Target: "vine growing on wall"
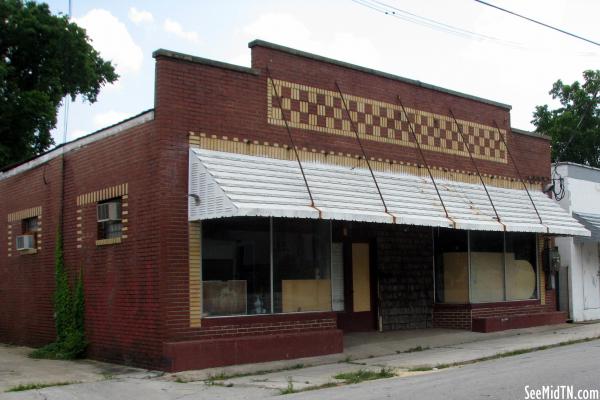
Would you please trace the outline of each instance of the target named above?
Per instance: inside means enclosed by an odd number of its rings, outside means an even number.
[[[62,235],[59,228],[57,234],[55,252],[55,272],[54,313],[56,332],[56,341],[36,350],[29,355],[33,358],[70,359],[80,358],[84,355],[87,344],[84,325],[84,310],[85,306],[84,299],[83,274],[81,270],[73,291],[70,286],[64,260]]]

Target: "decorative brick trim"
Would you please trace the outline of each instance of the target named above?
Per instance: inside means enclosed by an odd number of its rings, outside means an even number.
[[[190,222],[189,227],[189,301],[190,323],[190,327],[201,327],[202,300],[201,257],[201,222]]]
[[[27,251],[20,252],[20,254],[34,254],[42,250],[42,206],[38,206],[30,208],[16,211],[8,214],[7,218],[8,222],[7,229],[7,253],[8,257],[12,257],[13,243],[13,227],[14,223],[19,222],[24,219],[35,217],[38,217],[38,226],[36,234],[36,249]],[[16,237],[20,232],[14,232]]]
[[[188,140],[189,144],[190,147],[197,148],[200,146],[200,138],[198,134],[194,132],[189,132]]]
[[[77,196],[77,205],[80,206],[86,205],[92,203],[96,203],[100,201],[107,200],[112,198],[124,196],[128,194],[128,183],[123,183],[125,184],[121,184],[105,188]]]
[[[34,217],[38,217],[42,215],[42,206],[38,206],[13,212],[8,215],[8,222],[13,222],[22,220],[28,218]]]
[[[253,141],[236,137],[223,136],[219,138],[215,135],[208,135],[204,133],[194,134],[193,145],[204,149],[279,159],[295,161],[295,156],[287,144],[274,143]],[[338,153],[321,150],[304,148],[298,148],[299,155],[303,162],[315,162],[350,167],[362,167],[367,168],[366,163],[360,154]],[[423,165],[388,159],[384,159],[371,157],[370,162],[372,168],[377,171],[386,172],[404,173],[429,178],[427,170]],[[435,178],[474,184],[480,184],[479,178],[476,174],[462,170],[457,170],[430,166],[431,171]],[[487,185],[504,188],[522,190],[524,185],[516,178],[485,174],[481,175]],[[540,190],[541,182],[526,182],[529,190]]]
[[[543,266],[543,261],[542,256],[544,248],[545,237],[541,235],[538,235],[537,240],[537,249],[538,247],[537,256],[537,261],[539,272],[539,281],[538,285],[539,289],[539,296],[541,305],[546,305],[546,277],[545,272]]]
[[[351,137],[355,135],[342,102],[340,94],[336,92],[286,81],[272,80],[281,99],[281,109],[275,96],[271,82],[267,82],[267,115],[268,123],[280,126],[285,125],[282,109],[287,113],[288,125],[295,128]],[[343,98],[347,102],[352,121],[358,132],[361,139],[399,145],[414,148],[416,144],[409,131],[409,123],[399,104],[387,103],[344,93]],[[405,107],[408,117],[413,126],[421,147],[427,150],[466,157],[470,156],[461,139],[456,124],[450,116]],[[495,127],[464,120],[458,120],[470,146],[472,157],[506,164],[508,160],[506,148]],[[506,130],[500,129],[501,134],[506,138]]]
[[[12,256],[12,250],[13,246],[12,241],[13,238],[12,233],[12,224],[10,223],[8,223],[7,228],[7,245],[8,247],[7,252],[7,256],[10,257]]]
[[[83,207],[91,204],[95,204],[101,201],[108,200],[112,198],[120,197],[122,201],[121,205],[122,209],[122,235],[118,238],[96,240],[96,245],[101,246],[121,243],[125,239],[127,239],[128,225],[128,183],[125,183],[108,187],[77,196],[76,202],[77,206],[76,229],[77,227],[77,248],[81,249],[83,245]]]

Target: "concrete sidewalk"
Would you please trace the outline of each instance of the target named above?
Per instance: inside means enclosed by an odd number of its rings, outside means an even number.
[[[432,329],[420,331],[411,331],[349,335],[346,339],[346,350],[342,355],[308,358],[284,362],[255,364],[197,371],[189,371],[166,375],[159,379],[176,379],[183,382],[203,380],[229,387],[249,387],[276,390],[285,390],[291,385],[296,391],[341,382],[333,377],[341,373],[354,372],[362,369],[377,372],[383,368],[392,370],[398,377],[423,373],[415,370],[435,370],[436,367],[464,363],[504,353],[525,350],[567,342],[600,337],[600,323],[593,324],[563,324],[485,334],[453,330]]]
[[[378,372],[384,369],[398,377],[427,373],[442,365],[460,364],[503,353],[555,345],[565,342],[600,337],[600,323],[590,324],[566,324],[484,334],[453,330],[430,329],[426,330],[346,335],[345,340],[346,351],[342,354],[257,364],[253,364],[171,374],[164,374],[84,360],[75,362],[65,361],[33,360],[26,358],[25,348],[0,347],[0,395],[0,399],[104,399],[141,399],[145,400],[185,398],[236,399],[257,399],[277,395],[286,390],[293,391],[342,384],[335,376],[341,373],[351,373],[363,370]],[[11,393],[1,393],[8,388],[24,383],[43,383],[47,382],[83,382],[77,384]]]

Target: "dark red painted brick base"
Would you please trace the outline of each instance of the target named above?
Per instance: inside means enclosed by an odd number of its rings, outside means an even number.
[[[491,332],[510,329],[514,329],[545,325],[564,323],[567,318],[566,313],[556,311],[556,290],[546,290],[546,304],[541,304],[540,300],[533,300],[509,302],[477,304],[435,304],[433,315],[433,326],[438,328],[465,329],[477,332]]]
[[[525,328],[537,326],[557,324],[564,323],[567,318],[567,312],[554,311],[552,312],[544,312],[536,314],[522,314],[518,315],[477,318],[472,318],[472,331],[485,333],[513,329]]]
[[[196,340],[192,341],[165,343],[163,347],[164,361],[164,369],[173,372],[192,369],[199,369],[211,367],[289,359],[343,352],[343,335],[341,330],[335,329],[286,334],[245,336],[222,339]]]

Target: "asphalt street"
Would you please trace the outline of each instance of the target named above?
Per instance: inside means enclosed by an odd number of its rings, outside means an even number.
[[[345,400],[384,399],[439,400],[462,399],[526,399],[525,387],[532,389],[541,389],[543,385],[572,385],[576,397],[578,389],[600,389],[600,340],[571,345],[478,363],[456,368],[452,368],[422,375],[403,378],[394,378],[316,391],[299,393],[285,396],[290,399],[341,399]]]

